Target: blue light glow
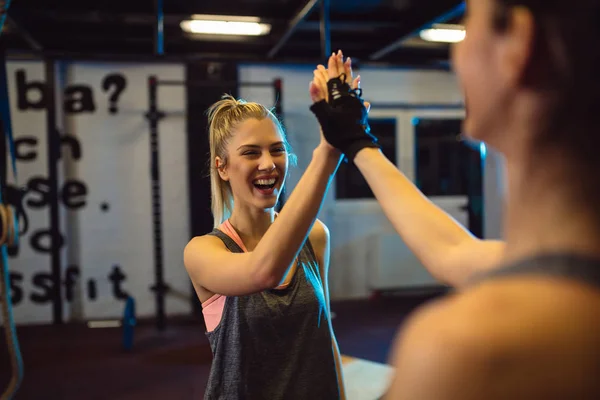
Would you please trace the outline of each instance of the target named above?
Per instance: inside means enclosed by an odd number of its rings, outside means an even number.
[[[484,144],[486,143],[481,142],[479,148],[480,153],[482,161],[483,159],[484,161],[487,155],[487,146]]]

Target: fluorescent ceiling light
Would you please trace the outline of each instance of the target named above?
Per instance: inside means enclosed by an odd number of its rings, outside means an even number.
[[[420,32],[420,36],[423,40],[431,42],[454,43],[460,42],[466,37],[466,32],[461,25],[443,25],[434,25],[432,28],[423,30]]]
[[[182,21],[180,25],[183,30],[190,33],[197,34],[235,35],[241,35],[256,36],[265,35],[269,33],[272,27],[268,24],[260,23],[260,19],[256,17],[221,16],[217,15],[194,15],[191,20]]]

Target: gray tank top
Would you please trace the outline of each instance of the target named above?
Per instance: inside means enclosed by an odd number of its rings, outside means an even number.
[[[204,399],[209,400],[328,400],[339,399],[339,391],[328,318],[321,308],[317,295],[323,288],[318,265],[308,238],[298,257],[298,267],[289,285],[283,289],[273,289],[249,295],[226,298],[221,321],[213,331],[207,333],[213,355],[213,360]],[[242,253],[242,249],[228,236],[216,228],[211,234],[220,238],[231,252]]]
[[[586,256],[568,253],[548,253],[524,259],[475,276],[471,281],[471,284],[475,284],[485,280],[489,280],[498,277],[521,275],[537,275],[550,276],[578,281],[595,287],[600,291],[600,259]]]

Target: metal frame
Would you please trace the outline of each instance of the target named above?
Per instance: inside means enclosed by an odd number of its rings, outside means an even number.
[[[155,281],[151,289],[155,294],[156,306],[156,329],[163,332],[166,328],[165,295],[169,290],[169,286],[164,280],[164,264],[162,230],[161,191],[160,166],[159,127],[159,121],[169,115],[158,109],[158,90],[159,86],[209,87],[227,86],[234,82],[204,81],[189,81],[161,80],[151,75],[148,79],[148,90],[149,96],[148,111],[145,116],[149,123],[150,132],[151,182],[153,238],[154,266]],[[282,100],[282,80],[277,78],[271,82],[235,82],[238,87],[270,87],[274,88],[275,106],[275,112],[279,119],[283,121]]]
[[[48,194],[49,202],[50,223],[49,226],[51,238],[51,268],[53,283],[53,320],[54,324],[64,324],[62,301],[61,258],[61,250],[62,246],[60,228],[59,200],[58,185],[58,165],[60,157],[60,136],[57,129],[56,78],[56,60],[48,57],[45,61],[46,98],[47,104],[46,113],[47,147],[48,184],[49,188]]]
[[[230,61],[250,63],[303,64],[315,65],[327,59],[332,52],[331,33],[330,0],[309,0],[289,23],[287,28],[278,41],[265,56],[254,54],[228,55],[205,53],[189,53],[185,55],[166,55],[164,49],[164,26],[165,18],[163,8],[163,0],[155,0],[155,16],[156,22],[154,32],[154,53],[145,57],[110,54],[87,54],[67,52],[46,51],[32,43],[32,51],[8,53],[8,57],[15,60],[47,58],[78,60],[86,61],[86,60],[150,62],[174,62],[213,61],[217,62]],[[321,43],[321,51],[320,58],[312,59],[291,57],[274,61],[275,56],[281,49],[300,25],[319,4],[320,6],[320,19],[319,24]],[[394,66],[418,67],[419,69],[448,70],[448,65],[439,65],[399,63],[389,63],[373,62],[399,47],[404,38],[402,38],[371,56],[369,62],[360,62],[364,65],[387,67]],[[454,16],[452,12],[439,19],[446,20]],[[464,6],[458,7],[464,13]]]
[[[306,0],[303,6],[287,23],[287,27],[273,36],[276,42],[265,54],[253,54],[231,55],[222,53],[218,49],[214,55],[201,52],[179,55],[169,55],[165,50],[165,26],[176,25],[180,19],[187,16],[169,14],[165,15],[164,8],[164,0],[154,0],[153,12],[149,14],[127,14],[119,16],[121,22],[146,23],[153,25],[153,51],[147,53],[158,59],[207,61],[248,60],[264,62],[273,61],[297,30],[309,27],[320,30],[321,42],[321,50],[318,57],[310,57],[310,64],[323,62],[317,58],[328,57],[332,50],[330,33],[332,24],[330,11],[331,5],[331,0]],[[375,61],[380,60],[386,55],[395,51],[402,46],[405,39],[414,36],[418,31],[435,23],[443,22],[464,14],[464,2],[452,10],[428,23],[422,22],[430,18],[428,13],[418,12],[409,20],[413,21],[408,28],[409,33],[378,50],[364,56],[365,60]],[[19,19],[11,14],[13,20],[8,19],[9,24],[29,46],[33,55],[40,57],[49,57],[57,59],[68,58],[105,59],[127,59],[127,56],[112,54],[99,54],[92,56],[73,52],[65,53],[58,51],[46,52],[41,43],[37,40],[19,23]],[[391,65],[411,64],[417,66],[428,63],[427,59],[421,60],[418,55],[414,56],[409,54],[407,62],[392,62]],[[320,5],[321,17],[319,22],[315,21],[306,23],[307,18]],[[300,63],[307,62],[307,58],[291,57],[284,59],[277,57],[277,61],[285,63],[289,62]],[[98,21],[102,19],[96,13],[90,12],[83,17],[91,21]],[[137,54],[132,61],[149,61]],[[57,18],[58,12],[51,12],[51,18]],[[72,20],[77,17],[75,13],[67,18]],[[360,59],[355,55],[355,60]]]
[[[164,55],[164,21],[163,4],[163,0],[155,0],[156,21],[155,34],[155,54],[159,56]]]
[[[309,16],[320,3],[320,20],[321,56],[325,59],[331,54],[331,50],[330,7],[330,0],[309,0],[290,22],[287,29],[273,48],[267,53],[267,59],[272,59],[288,40],[301,23]]]
[[[401,47],[406,39],[414,36],[424,29],[430,28],[434,24],[442,23],[455,18],[460,17],[465,14],[466,5],[464,1],[461,4],[455,7],[448,12],[424,25],[416,27],[411,33],[400,38],[379,50],[372,53],[369,57],[370,60],[378,60]]]
[[[243,55],[233,55],[225,57],[214,54],[205,54],[171,55],[165,54],[162,58],[150,53],[146,56],[118,54],[91,54],[45,51],[41,52],[25,51],[13,52],[7,52],[7,61],[21,61],[42,60],[46,58],[53,58],[58,61],[83,62],[91,61],[112,62],[159,63],[163,64],[167,63],[179,64],[187,62],[203,61],[212,62],[223,62],[230,61],[245,65],[254,64],[266,65],[270,64],[277,65],[305,65],[313,67],[323,61],[320,55],[314,58],[297,58],[293,57],[269,60],[257,55],[250,57]],[[449,71],[450,67],[446,63],[432,64],[417,63],[417,64],[376,61],[353,59],[353,64],[364,67],[389,68],[395,68]]]
[[[14,16],[10,16],[6,15],[6,21],[8,26],[16,31],[26,43],[30,46],[32,50],[37,51],[43,51],[43,47],[41,43],[32,36],[29,31],[26,30],[22,25],[18,23]]]
[[[322,55],[324,61],[332,54],[331,41],[331,30],[330,7],[330,0],[321,0],[320,30],[321,39],[321,43]]]
[[[272,59],[288,40],[301,22],[305,20],[310,14],[318,5],[320,0],[309,0],[305,5],[288,24],[288,28],[280,38],[273,48],[267,53],[267,58]]]

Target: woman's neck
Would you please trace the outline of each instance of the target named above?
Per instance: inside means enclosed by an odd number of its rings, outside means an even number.
[[[234,208],[230,217],[229,221],[237,232],[244,243],[248,251],[252,251],[256,246],[272,223],[273,223],[275,217],[275,213],[273,209],[262,210],[254,208],[250,209],[249,208],[243,209],[234,206]]]
[[[600,255],[600,228],[598,224],[597,212],[591,204],[594,203],[580,190],[575,187],[574,182],[581,178],[570,171],[568,160],[556,153],[535,162],[526,163],[507,160],[508,192],[505,219],[505,235],[507,243],[505,262],[510,262],[541,253],[569,252],[591,255]]]

